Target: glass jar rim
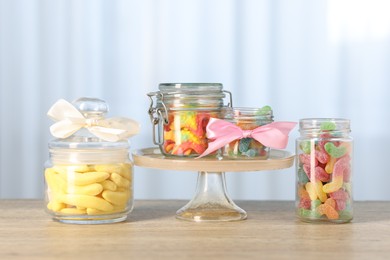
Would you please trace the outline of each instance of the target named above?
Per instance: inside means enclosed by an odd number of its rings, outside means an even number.
[[[204,91],[211,92],[221,92],[224,86],[220,83],[160,83],[159,86],[159,90],[164,94],[174,93],[181,92],[206,92]]]
[[[350,130],[350,121],[349,119],[341,118],[304,118],[299,120],[299,123],[300,131],[333,131]]]
[[[258,118],[273,119],[273,111],[272,109],[270,110],[265,113],[261,113],[261,108],[251,107],[224,107],[222,113],[223,111],[224,116],[229,116],[235,118],[245,119]]]
[[[128,149],[114,149],[108,150],[100,149],[102,150],[82,149],[72,149],[74,150],[66,149],[49,149],[51,161],[55,164],[60,164],[64,165],[71,164],[96,164],[117,163],[121,163],[126,162],[130,160]]]
[[[83,137],[79,136],[79,137],[72,136],[64,139],[55,139],[49,142],[48,145],[49,149],[55,150],[56,149],[67,149],[71,150],[73,149],[94,150],[115,150],[128,149],[130,146],[129,142],[127,141],[110,142],[102,141],[97,138]],[[81,140],[86,138],[90,140]]]
[[[167,105],[170,110],[218,110],[224,106],[223,101],[226,96],[226,91],[223,90],[222,84],[218,83],[160,83],[159,86],[159,90],[157,93],[157,106],[163,106]],[[191,106],[192,103],[197,105],[193,107]]]

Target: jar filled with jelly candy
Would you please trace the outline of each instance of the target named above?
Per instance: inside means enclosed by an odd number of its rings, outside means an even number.
[[[203,153],[208,148],[208,142],[206,136],[206,127],[210,117],[220,117],[221,109],[232,105],[232,100],[231,93],[223,89],[222,84],[216,83],[170,83],[159,85],[159,91],[148,93],[151,103],[149,110],[149,114],[153,125],[153,142],[160,147],[162,154],[170,156],[189,157],[195,157]],[[229,96],[229,100],[228,104],[224,104],[224,100],[227,94]]]
[[[244,107],[240,108],[225,109],[224,112],[225,112],[223,116],[225,120],[235,124],[243,130],[253,130],[256,128],[273,122],[273,113],[271,107],[265,106],[261,108],[248,108]],[[222,150],[222,156],[226,158],[233,159],[267,159],[269,155],[269,147],[267,147],[260,142],[250,136],[245,138],[237,139],[224,146]]]
[[[300,136],[296,141],[296,213],[299,219],[308,222],[326,222],[343,223],[351,221],[353,217],[352,192],[352,177],[353,141],[350,135],[350,121],[346,119],[322,118],[300,119]]]
[[[66,223],[87,224],[111,223],[124,221],[133,207],[133,164],[129,156],[129,145],[127,138],[138,133],[139,129],[138,123],[130,119],[124,118],[107,118],[103,117],[108,111],[108,105],[103,101],[98,99],[80,98],[72,104],[62,99],[56,102],[49,110],[48,116],[57,122],[50,127],[52,135],[58,138],[48,143],[50,158],[45,165],[45,199],[47,211],[55,220]]]

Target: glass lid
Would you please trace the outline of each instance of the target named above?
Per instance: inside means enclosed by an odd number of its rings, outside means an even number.
[[[49,142],[49,149],[107,149],[111,150],[126,149],[130,146],[127,138],[139,132],[139,127],[138,123],[130,119],[124,118],[110,118],[106,119],[105,116],[109,110],[107,103],[103,100],[95,98],[88,98],[84,97],[78,99],[71,103],[64,100],[60,100],[49,109],[48,116],[57,122],[50,127],[51,134],[58,138]]]

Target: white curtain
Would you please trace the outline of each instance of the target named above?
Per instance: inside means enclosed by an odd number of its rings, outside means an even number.
[[[60,97],[70,101],[83,96],[103,98],[110,104],[110,115],[131,117],[142,123],[142,133],[131,139],[133,150],[152,146],[152,132],[147,111],[149,104],[145,93],[156,90],[160,82],[219,82],[224,84],[224,88],[232,91],[235,106],[273,106],[276,120],[296,121],[305,117],[343,117],[351,119],[355,141],[354,172],[354,186],[355,200],[390,200],[388,160],[390,141],[389,101],[390,97],[390,2],[373,0],[286,1],[268,0],[84,0],[0,0],[0,198],[41,198],[43,194],[43,166],[48,157],[47,143],[52,139],[48,130],[51,122],[46,116],[47,109]],[[228,190],[233,199],[294,199],[294,167],[285,170],[245,173],[227,173]],[[165,198],[188,199],[193,195],[197,176],[196,172],[165,171],[135,167],[135,195],[136,199]],[[297,127],[293,132],[287,150],[294,152],[294,140],[298,135]]]

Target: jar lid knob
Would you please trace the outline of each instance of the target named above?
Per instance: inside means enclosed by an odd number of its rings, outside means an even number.
[[[108,113],[109,109],[108,104],[103,100],[97,98],[93,98],[83,97],[72,102],[72,103],[86,118],[95,117],[104,117],[104,115]]]

